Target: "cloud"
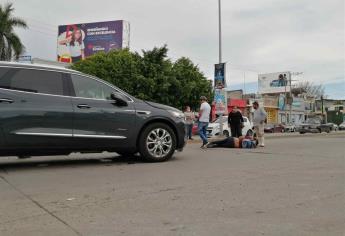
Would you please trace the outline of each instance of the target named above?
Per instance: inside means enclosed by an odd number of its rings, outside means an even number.
[[[248,75],[245,81],[256,82],[258,73],[284,71],[301,71],[305,73],[303,79],[325,83],[329,81],[344,81],[344,41],[344,0],[289,0],[246,0],[240,1],[222,0],[223,61],[227,61],[228,85],[242,81],[244,71]],[[165,0],[155,1],[129,0],[125,1],[101,0],[92,3],[80,0],[68,1],[15,0],[14,5],[17,15],[28,19],[30,29],[26,31],[18,31],[22,37],[29,54],[38,57],[55,60],[57,24],[76,23],[120,19],[128,20],[131,24],[131,50],[139,51],[152,48],[167,43],[170,50],[169,55],[174,59],[184,56],[190,57],[209,78],[213,77],[213,64],[218,62],[218,12],[216,0]]]

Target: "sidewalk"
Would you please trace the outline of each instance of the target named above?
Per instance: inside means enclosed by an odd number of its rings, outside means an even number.
[[[265,133],[265,138],[267,139],[282,138],[301,137],[306,137],[322,135],[336,135],[345,134],[345,131],[332,131],[329,133],[311,133],[301,134],[297,132],[281,133]],[[194,135],[193,138],[193,140],[188,140],[189,145],[190,144],[195,143],[201,143],[201,140],[199,136],[198,135]],[[215,137],[209,138],[209,141],[213,141],[221,139],[223,138],[218,137]]]

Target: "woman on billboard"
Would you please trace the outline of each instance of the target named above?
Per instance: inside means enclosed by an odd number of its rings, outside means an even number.
[[[62,45],[66,45],[68,48],[70,52],[71,60],[72,63],[74,63],[78,61],[83,60],[85,59],[85,55],[84,51],[85,47],[83,40],[83,34],[81,30],[77,28],[74,28],[71,34],[70,31],[66,31],[66,38],[59,41],[59,44]]]

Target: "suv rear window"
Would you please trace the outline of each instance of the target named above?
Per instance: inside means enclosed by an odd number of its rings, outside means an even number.
[[[63,82],[62,73],[49,71],[30,69],[8,68],[3,67],[2,69],[0,66],[0,88],[4,88],[9,89],[29,92],[38,93],[50,94],[55,95],[63,95]]]

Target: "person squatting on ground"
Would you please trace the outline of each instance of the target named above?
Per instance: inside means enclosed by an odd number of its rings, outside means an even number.
[[[243,136],[236,138],[238,137],[228,137],[222,140],[214,141],[209,143],[206,147],[209,148],[256,148],[258,144],[258,140],[254,137],[253,136],[253,132],[250,130],[249,130],[244,138]]]
[[[205,96],[201,96],[200,98],[201,104],[199,114],[199,118],[198,127],[199,135],[203,142],[201,148],[206,148],[204,147],[208,144],[207,133],[207,128],[209,123],[211,108],[209,104],[207,103],[207,99]]]
[[[242,115],[239,109],[235,106],[228,116],[228,124],[231,130],[231,136],[234,137],[238,137],[242,136],[242,132],[243,124],[244,120]]]
[[[259,143],[260,147],[264,147],[265,146],[264,141],[264,124],[267,118],[267,114],[264,109],[265,108],[259,107],[258,101],[254,101],[256,102],[253,102],[253,106],[254,110],[253,115],[253,122],[254,130],[258,138]]]
[[[191,110],[189,106],[186,106],[186,109],[184,113],[185,117],[186,134],[186,137],[191,140],[192,140],[192,130],[194,122],[195,117],[193,112]]]

